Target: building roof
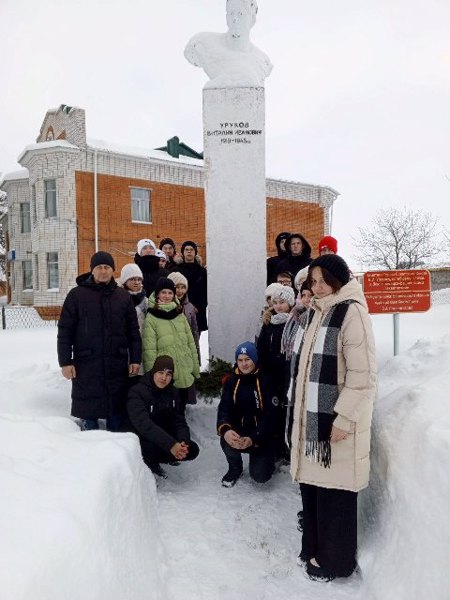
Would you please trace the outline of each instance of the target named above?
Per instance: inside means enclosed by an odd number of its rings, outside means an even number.
[[[173,162],[179,164],[185,164],[191,166],[204,167],[204,161],[200,159],[194,158],[180,154],[179,158],[175,158],[163,150],[147,149],[126,146],[102,140],[87,138],[87,144],[89,148],[109,152],[126,156],[133,156],[145,158],[153,160],[159,160],[167,162]]]
[[[28,179],[29,175],[28,169],[24,168],[19,170],[7,173],[4,174],[0,180],[0,188],[5,182],[9,181],[13,181],[24,180]]]
[[[43,142],[27,145],[24,149],[19,156],[17,160],[20,163],[28,152],[31,151],[47,150],[52,149],[63,148],[67,150],[74,150],[79,151],[79,147],[63,139],[58,139],[51,141]]]

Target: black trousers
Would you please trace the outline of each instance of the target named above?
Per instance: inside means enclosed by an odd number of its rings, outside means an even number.
[[[357,536],[357,493],[344,490],[324,488],[306,484],[300,484],[303,506],[303,515],[304,519],[301,556],[306,559],[315,558],[320,566],[328,573],[337,577],[348,577],[354,571],[356,564]]]
[[[229,468],[232,471],[238,476],[243,472],[243,466],[242,453],[249,454],[249,473],[251,478],[258,483],[266,483],[271,477],[274,470],[274,450],[269,447],[261,447],[255,448],[251,447],[245,450],[240,450],[233,448],[221,436],[220,440],[221,446],[228,462]]]
[[[180,401],[179,409],[182,414],[185,415],[186,406],[189,400],[189,392],[190,388],[177,388],[178,393]]]
[[[139,437],[141,448],[142,456],[145,463],[151,470],[159,466],[160,463],[167,463],[178,460],[169,452],[166,452],[155,444],[143,438]],[[192,439],[189,443],[189,451],[187,456],[181,462],[194,460],[199,454],[199,447]]]

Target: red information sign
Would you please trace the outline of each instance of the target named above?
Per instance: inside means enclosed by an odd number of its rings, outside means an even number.
[[[381,313],[385,314],[419,312],[424,312],[430,309],[431,303],[431,282],[429,270],[388,270],[380,271],[365,272],[363,280],[363,287],[370,313],[375,314]]]

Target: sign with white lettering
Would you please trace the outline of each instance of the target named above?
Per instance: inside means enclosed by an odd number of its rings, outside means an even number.
[[[431,306],[431,280],[429,270],[388,270],[384,271],[364,272],[363,287],[370,314],[386,314],[420,312],[427,312]]]

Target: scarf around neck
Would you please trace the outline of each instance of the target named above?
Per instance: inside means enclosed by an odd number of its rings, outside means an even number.
[[[276,313],[272,315],[270,319],[270,323],[273,324],[277,325],[278,324],[282,324],[286,323],[289,317],[289,313]]]
[[[145,291],[146,290],[142,290],[138,292],[135,292],[128,290],[132,300],[133,304],[135,307],[139,305],[146,296]]]
[[[309,373],[309,379],[306,383],[305,395],[306,399],[306,439],[305,456],[327,468],[331,466],[331,446],[330,439],[331,431],[336,414],[334,408],[339,397],[338,376],[338,349],[339,334],[350,304],[355,300],[347,300],[332,307],[325,316],[315,337]],[[297,351],[300,358],[304,342],[304,335],[312,321],[314,310],[309,310],[308,319],[305,329],[300,328],[298,334],[302,337]]]
[[[153,315],[158,318],[166,320],[171,320],[173,319],[182,313],[182,308],[177,299],[168,303],[162,304],[157,304],[154,293],[152,293],[149,298],[149,304],[147,312]]]

